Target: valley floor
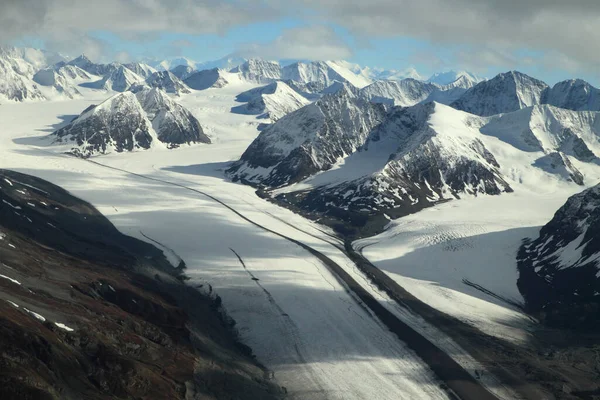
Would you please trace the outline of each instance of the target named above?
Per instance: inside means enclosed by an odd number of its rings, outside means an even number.
[[[250,220],[306,244],[331,258],[395,315],[443,349],[472,374],[481,375],[482,367],[452,340],[414,314],[396,304],[367,280],[339,248],[342,244],[317,225],[285,209],[258,198],[251,188],[226,181],[222,170],[240,155],[257,134],[257,120],[250,116],[229,113],[234,97],[249,86],[197,92],[181,100],[199,119],[215,144],[102,156],[86,161],[62,154],[42,138],[92,104],[96,104],[107,96],[90,92],[85,100],[43,103],[3,104],[0,108],[0,167],[34,175],[55,183],[97,207],[122,233],[163,245],[175,263],[180,256],[186,262],[191,285],[220,296],[228,313],[236,320],[240,336],[289,392],[290,398],[307,399],[448,399],[448,394],[424,362],[365,309],[318,259],[297,245],[262,230],[196,190],[212,195]],[[420,300],[485,332],[519,343],[525,342],[532,323],[517,307],[522,300],[516,288],[516,251],[522,238],[533,235],[570,194],[567,190],[551,194],[539,194],[527,190],[514,194],[450,202],[390,223],[389,229],[381,235],[356,242],[354,247]],[[516,394],[499,384],[492,375],[482,374],[481,383],[499,398],[516,398]],[[477,284],[499,296],[494,297],[472,287]]]

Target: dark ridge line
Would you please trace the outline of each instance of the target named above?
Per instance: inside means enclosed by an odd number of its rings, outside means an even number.
[[[522,304],[510,299],[504,297],[493,292],[478,284],[474,283],[467,279],[463,277],[462,281],[465,285],[469,286],[485,294],[503,302],[511,306],[516,308],[525,313],[527,312]]]

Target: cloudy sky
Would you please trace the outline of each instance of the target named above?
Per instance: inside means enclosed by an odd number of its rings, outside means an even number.
[[[400,70],[413,66],[423,75],[450,69],[466,69],[485,76],[512,69],[520,70],[552,83],[565,78],[581,77],[600,85],[600,0],[256,0],[0,0],[0,40],[6,44],[28,45],[75,55],[86,53],[91,59],[124,61],[145,58],[168,58],[184,56],[196,61],[214,60],[230,54],[278,59],[345,59],[364,65]]]

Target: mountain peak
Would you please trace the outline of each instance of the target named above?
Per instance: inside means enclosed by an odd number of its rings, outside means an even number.
[[[470,113],[482,116],[487,116],[515,111],[527,107],[542,103],[548,89],[548,85],[543,82],[518,71],[508,71],[510,72],[501,73],[489,80],[481,82],[467,90],[458,100],[452,103],[453,107]]]
[[[73,154],[84,157],[99,154],[147,149],[157,145],[168,148],[174,148],[183,144],[198,143],[210,143],[210,139],[205,135],[197,119],[186,109],[157,88],[143,88],[135,93],[128,91],[116,95],[106,100],[97,106],[88,108],[69,124],[53,133],[56,142],[71,144]]]

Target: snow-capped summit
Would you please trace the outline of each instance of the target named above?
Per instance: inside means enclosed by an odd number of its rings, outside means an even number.
[[[596,112],[577,112],[548,105],[538,105],[510,113],[489,117],[485,126],[480,129],[483,133],[496,137],[520,150],[529,152],[540,151],[545,153],[560,152],[573,157],[582,162],[590,162],[596,159],[596,153],[600,154],[600,145],[597,138],[600,137],[600,114]]]
[[[460,99],[451,104],[454,108],[474,114],[482,116],[487,116],[514,111],[541,103],[548,85],[543,82],[522,73],[515,71],[500,74],[489,80],[481,82],[474,86],[463,94]]]
[[[474,74],[466,71],[458,71],[450,70],[450,71],[434,73],[427,81],[428,82],[436,84],[443,86],[451,84],[459,79],[463,78],[466,81],[470,82],[470,87],[484,80]]]
[[[426,103],[407,108],[396,107],[371,131],[358,151],[351,154],[335,168],[309,178],[295,186],[278,191],[280,200],[293,203],[308,211],[316,211],[333,215],[346,212],[374,215],[384,212],[392,216],[400,216],[434,204],[443,199],[453,199],[468,195],[475,196],[483,194],[495,195],[513,190],[501,172],[499,163],[483,143],[477,130],[471,122],[472,116],[438,103]]]
[[[83,54],[67,62],[67,64],[70,65],[76,66],[84,70],[86,70],[92,66],[95,65],[86,55]]]
[[[544,102],[562,108],[579,111],[600,111],[600,89],[596,88],[584,80],[577,79],[563,81],[558,83],[548,90],[546,96],[544,96]]]
[[[600,257],[600,184],[571,197],[556,213],[550,222],[542,228],[538,238],[522,245],[518,257],[518,266],[519,272],[518,287],[525,299],[529,311],[535,313],[547,324],[563,327],[597,329],[600,325],[600,267],[599,263]]]
[[[394,105],[407,106],[412,106],[426,100],[431,94],[439,89],[436,85],[413,79],[405,79],[400,81],[386,80],[388,81],[377,81],[372,84],[361,89],[360,94],[366,99],[374,102]]]
[[[66,64],[78,67],[91,74],[98,76],[105,76],[110,74],[114,72],[121,67],[121,64],[116,63],[102,64],[95,63],[90,60],[87,56],[83,55],[78,57],[67,62]]]
[[[173,148],[186,143],[210,143],[210,139],[205,135],[197,119],[186,109],[174,101],[158,88],[147,88],[134,93],[129,91],[115,95],[97,106],[90,107],[70,123],[52,134],[56,142],[72,145],[70,152],[83,158],[98,154],[148,149],[155,146]]]
[[[42,100],[46,98],[32,79],[38,68],[43,65],[43,61],[39,61],[35,54],[28,54],[27,49],[18,49],[10,47],[0,47],[0,100],[18,101],[33,100]]]
[[[190,93],[189,88],[178,78],[174,74],[169,71],[159,71],[150,75],[146,80],[146,84],[151,87],[155,87],[164,90],[165,92],[177,95]]]
[[[185,57],[179,57],[177,58],[173,58],[164,60],[156,61],[152,65],[153,68],[159,71],[168,71],[178,66],[188,66],[196,70],[196,62],[189,59]]]
[[[241,158],[227,173],[234,179],[270,187],[277,187],[299,181],[319,171],[326,170],[343,157],[352,153],[363,144],[370,130],[384,119],[385,109],[380,105],[374,104],[356,96],[352,88],[345,86],[335,94],[327,95],[319,100],[283,117],[271,126],[261,132],[244,153]]]
[[[372,80],[389,80],[398,81],[406,79],[424,80],[423,76],[413,67],[409,67],[403,70],[396,70],[394,69],[388,70],[380,68],[372,68],[366,67],[363,72]]]
[[[93,88],[123,92],[127,90],[134,85],[139,84],[144,82],[144,79],[127,68],[123,66],[120,66],[100,80],[89,85],[85,85]]]
[[[197,71],[192,67],[185,65],[181,65],[172,69],[170,72],[182,81],[186,79],[194,73]]]
[[[61,94],[69,98],[73,98],[81,94],[77,88],[77,85],[83,82],[90,82],[93,78],[93,76],[77,66],[69,65],[64,65],[57,68],[50,67],[40,70],[33,76],[33,80],[41,86],[51,87],[59,94]]]
[[[309,101],[285,83],[281,81],[277,81],[262,87],[256,88],[242,93],[237,96],[236,100],[240,102],[245,102],[246,104],[232,108],[232,112],[246,114],[254,114],[261,118],[269,119],[274,122],[286,115],[308,104]]]
[[[124,64],[124,66],[141,77],[146,79],[156,72],[157,72],[157,70],[151,66],[147,64],[138,62],[134,62],[136,63],[132,63]]]
[[[289,80],[303,84],[313,83],[318,84],[323,88],[331,85],[335,81],[345,81],[345,79],[338,73],[327,65],[325,62],[316,61],[307,63],[303,62],[298,62],[290,64],[282,68],[281,78],[285,80]]]
[[[329,86],[335,82],[348,82],[359,88],[366,86],[372,82],[369,79],[355,72],[356,65],[340,61],[313,61],[308,63],[302,62],[298,62],[290,64],[282,68],[281,77],[285,80],[290,80],[304,84],[312,83],[324,88]]]
[[[339,75],[347,82],[358,88],[362,88],[374,82],[367,75],[362,68],[356,64],[353,64],[346,61],[340,60],[342,61],[326,61],[325,63]]]
[[[281,68],[278,62],[262,60],[262,59],[253,58],[230,70],[230,72],[239,74],[244,81],[255,83],[269,83],[281,79]]]

